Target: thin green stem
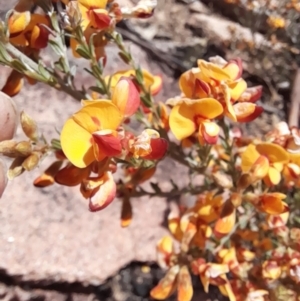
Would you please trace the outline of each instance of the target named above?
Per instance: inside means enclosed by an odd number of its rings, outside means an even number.
[[[15,69],[20,72],[20,70],[15,68],[13,64],[13,59],[17,59],[24,67],[25,70],[22,73],[30,77],[46,84],[53,87],[57,90],[62,91],[71,96],[75,99],[80,101],[85,96],[79,91],[75,90],[70,86],[63,81],[60,77],[54,76],[53,72],[44,67],[42,69],[43,74],[41,74],[40,67],[38,64],[23,53],[11,44],[7,43],[0,42],[0,48],[4,49],[11,55],[10,59],[9,65],[11,68]]]

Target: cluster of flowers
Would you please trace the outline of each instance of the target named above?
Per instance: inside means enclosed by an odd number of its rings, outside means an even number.
[[[158,261],[169,272],[150,293],[154,299],[164,300],[177,289],[179,301],[191,301],[193,289],[190,271],[199,277],[207,293],[210,284],[218,286],[221,293],[231,300],[263,301],[275,294],[289,296],[289,300],[296,300],[295,286],[300,280],[300,268],[299,229],[294,225],[297,218],[296,198],[300,183],[300,133],[298,128],[289,128],[284,121],[262,139],[244,136],[239,128],[230,128],[229,123],[240,123],[251,122],[263,112],[263,108],[256,103],[262,96],[262,86],[248,87],[242,76],[242,63],[240,59],[225,60],[220,57],[212,57],[207,61],[199,59],[196,67],[183,73],[178,83],[182,94],[163,102],[154,102],[153,98],[162,88],[162,79],[136,66],[132,57],[114,30],[117,22],[126,17],[149,17],[153,12],[153,0],[146,0],[131,9],[123,8],[113,1],[93,0],[63,1],[66,8],[61,14],[61,24],[55,21],[56,16],[45,1],[34,0],[46,11],[46,16],[29,12],[30,1],[20,1],[7,19],[10,46],[15,44],[29,60],[40,62],[39,55],[41,49],[52,43],[60,54],[63,48],[57,32],[69,33],[73,54],[89,60],[91,67],[90,73],[95,77],[98,86],[91,93],[74,91],[70,82],[64,83],[56,70],[50,72],[52,78],[49,84],[79,98],[82,107],[65,122],[58,139],[49,144],[39,132],[36,122],[22,111],[21,116],[21,127],[29,140],[19,142],[12,140],[15,131],[17,114],[10,96],[16,95],[22,87],[25,76],[33,83],[24,66],[24,59],[17,64],[13,62],[17,70],[12,72],[2,90],[0,106],[0,116],[8,113],[9,119],[3,123],[4,118],[0,118],[0,154],[14,159],[8,173],[9,180],[35,168],[46,155],[53,152],[56,159],[41,176],[33,182],[36,187],[45,187],[56,183],[67,186],[79,186],[81,195],[88,200],[90,211],[103,210],[117,197],[123,200],[121,226],[128,226],[131,220],[131,198],[146,194],[168,196],[168,192],[163,192],[157,183],[152,185],[153,193],[140,188],[140,184],[152,177],[155,172],[157,164],[166,155],[189,168],[191,173],[204,175],[204,182],[187,186],[183,192],[196,197],[196,202],[189,208],[183,206],[170,213],[168,221],[171,235],[161,239],[157,245]],[[102,72],[105,65],[105,46],[112,40],[120,50],[120,58],[130,67],[105,78]],[[70,81],[76,75],[69,73],[67,60],[62,54],[59,69]],[[6,184],[4,169],[0,164],[0,197]],[[143,125],[137,132],[130,128],[134,117]],[[125,176],[117,182],[114,175],[121,166],[125,172]],[[39,64],[39,69],[34,71],[49,72],[46,66]],[[175,185],[169,194],[182,192]],[[180,143],[173,143],[172,134]],[[18,53],[10,47],[10,54]],[[274,291],[274,287],[280,287],[280,292]]]
[[[218,188],[198,195],[197,200],[191,208],[182,208],[178,211],[171,212],[168,219],[169,229],[172,234],[161,239],[157,245],[158,261],[161,266],[169,269],[167,274],[152,291],[151,295],[157,299],[165,299],[178,288],[178,300],[191,300],[193,290],[190,272],[199,276],[206,292],[211,284],[219,287],[221,293],[232,301],[238,300],[242,301],[267,300],[275,294],[278,299],[286,297],[290,300],[298,300],[296,287],[300,280],[300,267],[299,228],[294,226],[292,217],[295,212],[295,192],[299,189],[300,151],[299,128],[289,128],[285,122],[281,122],[261,140],[242,136],[240,131],[232,131],[231,135],[236,157],[235,167],[238,181],[234,183],[228,180],[230,160],[223,146],[217,144],[213,147],[210,177],[217,183]]]
[[[181,139],[183,147],[191,147],[193,142],[198,141],[200,145],[213,144],[211,151],[212,157],[205,174],[206,180],[215,182],[216,188],[200,194],[193,208],[182,208],[178,213],[172,212],[169,216],[169,229],[174,237],[166,236],[157,244],[158,260],[162,267],[169,267],[168,273],[152,291],[152,296],[157,299],[166,299],[177,287],[179,300],[190,300],[193,293],[190,271],[199,276],[206,292],[210,284],[218,286],[222,294],[233,300],[267,300],[270,285],[276,281],[290,280],[295,286],[299,281],[299,245],[296,241],[299,234],[299,229],[287,227],[290,214],[287,195],[299,188],[300,162],[300,143],[299,128],[289,128],[285,122],[280,123],[262,139],[243,136],[241,130],[235,128],[229,132],[232,153],[228,153],[228,142],[218,145],[220,129],[216,122],[223,112],[231,119],[242,122],[253,120],[262,110],[252,102],[261,97],[261,87],[247,88],[242,80],[236,80],[243,83],[243,88],[238,91],[235,99],[231,96],[229,101],[225,101],[226,94],[219,93],[225,82],[224,70],[235,70],[239,64],[235,61],[219,64],[206,63],[200,60],[198,68],[187,71],[180,77],[180,86],[183,94],[180,98],[167,101],[173,106],[170,115],[170,127],[176,138]],[[287,294],[292,300],[296,300],[296,292],[280,286],[283,295]],[[200,81],[209,72],[209,81]],[[213,262],[207,260],[209,254],[214,258]],[[242,84],[234,83],[233,87],[238,87]],[[224,77],[218,83],[217,78]],[[242,109],[234,110],[239,105]],[[215,98],[205,98],[212,95]],[[209,86],[210,81],[215,85]],[[211,60],[216,62],[216,57]],[[202,101],[205,105],[201,107]]]

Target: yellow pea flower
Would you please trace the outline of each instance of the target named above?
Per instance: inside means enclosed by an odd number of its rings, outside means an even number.
[[[110,18],[108,14],[108,11],[105,9],[107,4],[107,0],[78,0],[78,6],[82,16],[82,21],[81,25],[83,29],[84,30],[89,27],[93,27],[99,30],[101,30],[109,27],[111,19]]]
[[[217,124],[213,123],[211,120],[219,116],[223,113],[223,108],[221,104],[216,99],[210,98],[205,98],[201,99],[194,100],[188,99],[184,99],[176,100],[172,99],[168,100],[167,104],[171,105],[173,104],[174,106],[171,111],[169,119],[170,127],[172,132],[178,140],[182,140],[190,136],[198,130],[198,139],[201,144],[207,143],[212,144],[216,143],[218,136],[219,132],[219,128]]]
[[[68,119],[63,128],[61,134],[61,143],[62,149],[65,155],[73,165],[80,168],[84,168],[94,161],[100,161],[109,156],[115,156],[120,155],[122,151],[121,138],[116,130],[124,119],[134,114],[140,103],[140,99],[139,94],[135,86],[129,78],[122,78],[117,85],[112,96],[112,100],[101,99],[92,101],[83,101],[83,107],[76,113],[72,117]]]
[[[151,73],[144,69],[142,69],[142,71],[145,87],[148,91],[149,88],[152,95],[156,95],[161,90],[162,86],[162,80],[161,76],[155,76],[151,74]],[[125,70],[119,71],[115,73],[112,75],[110,84],[112,89],[114,89],[121,77],[127,77],[136,76],[136,74],[135,70],[131,69],[129,70]],[[106,76],[105,80],[108,84],[110,77],[110,76]]]
[[[15,45],[24,47],[28,46],[34,49],[41,49],[46,47],[48,42],[48,38],[50,33],[43,25],[51,26],[49,20],[46,16],[38,14],[32,14],[31,16],[29,11],[19,13],[15,11],[11,16],[8,22],[10,33],[10,42]]]
[[[243,153],[241,157],[242,161],[241,166],[243,172],[253,174],[255,179],[264,179],[265,183],[269,186],[276,185],[280,182],[281,178],[281,172],[283,168],[284,164],[288,163],[289,159],[288,153],[280,146],[276,144],[270,143],[261,143],[257,145],[250,144]]]

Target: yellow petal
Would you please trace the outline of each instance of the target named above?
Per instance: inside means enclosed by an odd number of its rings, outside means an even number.
[[[86,167],[95,160],[92,144],[91,138],[93,138],[89,132],[79,125],[71,118],[67,120],[62,130],[61,135],[61,143],[62,149],[64,153],[71,163],[77,167],[82,168]]]
[[[300,155],[299,153],[295,154],[289,153],[290,158],[290,162],[295,164],[299,166],[300,166]]]
[[[204,98],[196,101],[192,106],[192,110],[194,111],[194,115],[202,117],[208,119],[213,119],[217,117],[223,113],[223,107],[220,103],[220,102],[213,98]]]
[[[276,168],[272,167],[270,167],[268,172],[268,176],[270,181],[272,185],[276,185],[279,184],[279,183],[281,179],[281,174]]]
[[[255,178],[260,179],[264,178],[268,173],[269,169],[270,166],[269,161],[265,156],[259,156],[259,157],[255,162],[250,171],[250,173],[252,173]]]
[[[106,129],[115,130],[117,129],[121,122],[123,117],[121,113],[117,107],[110,101],[106,100],[97,100],[92,102],[92,104],[84,106],[82,109],[73,115],[73,119],[82,127],[86,129],[90,134],[97,131]]]
[[[256,149],[255,145],[251,144],[250,144],[242,154],[241,157],[242,161],[241,162],[241,167],[243,172],[247,172],[251,169],[253,165],[260,156],[260,155]]]
[[[110,86],[112,89],[115,88],[115,87],[121,78],[122,76],[127,77],[133,76],[135,75],[135,71],[131,69],[132,70],[121,70],[115,73],[110,77],[111,76],[107,76],[105,77],[105,81],[108,85],[109,79],[110,81]]]
[[[240,96],[244,93],[247,88],[247,84],[245,80],[243,79],[241,79],[237,81],[229,84],[228,85],[230,89],[230,94],[232,99],[234,100],[238,100]]]
[[[198,60],[198,66],[201,72],[205,77],[219,81],[221,81],[230,80],[231,78],[230,74],[225,70],[218,66],[212,63],[207,62],[203,60]]]
[[[107,0],[78,0],[78,3],[86,7],[87,8],[105,8],[107,4]]]
[[[23,31],[27,26],[29,23],[31,19],[31,16],[30,11],[26,11],[21,13],[14,11],[12,15],[10,17],[8,21],[8,23],[10,35],[14,35],[19,33]]]
[[[200,118],[208,119],[212,119],[218,116],[223,113],[223,108],[221,104],[216,100],[212,98],[203,98],[191,102],[185,101],[179,104],[172,108],[170,115],[170,127],[175,137],[179,140],[186,138],[192,134],[197,130],[197,119]]]
[[[229,62],[223,68],[223,69],[226,73],[230,75],[231,79],[234,80],[240,77],[242,73],[242,61],[240,59],[236,59]]]
[[[231,201],[227,201],[224,205],[220,217],[217,221],[214,228],[215,235],[218,237],[221,237],[231,232],[235,224],[236,218],[236,210]]]
[[[289,156],[287,152],[279,145],[271,143],[261,143],[256,146],[256,150],[262,155],[266,156],[272,164],[273,163],[287,163],[289,160]]]
[[[133,115],[137,110],[140,105],[140,95],[138,89],[130,78],[122,77],[117,84],[113,91],[112,100],[113,103],[118,107],[120,111],[125,117],[129,117]]]
[[[180,301],[189,301],[192,299],[193,293],[193,287],[190,273],[187,266],[183,266],[180,270],[178,276],[178,296],[177,300]]]
[[[231,101],[231,98],[230,89],[227,84],[221,84],[220,86],[224,95],[225,105],[226,105],[225,110],[225,112],[226,116],[227,116],[235,122],[237,121],[237,118],[234,110],[233,105]]]
[[[172,237],[168,236],[165,236],[158,242],[157,247],[157,251],[160,252],[165,253],[163,254],[170,255],[172,253],[173,249],[173,241]]]
[[[269,194],[265,194],[260,197],[259,208],[263,211],[269,214],[274,215],[278,215],[288,210],[287,204],[283,202],[282,199],[286,198],[286,195],[285,195],[281,193],[267,193]]]
[[[232,289],[231,285],[227,279],[226,280],[226,284],[219,286],[220,292],[227,297],[228,297],[229,301],[237,301],[236,296]]]
[[[174,135],[178,140],[181,140],[193,134],[196,130],[196,125],[193,119],[194,115],[192,109],[191,111],[190,107],[185,104],[181,105],[178,105],[172,108],[169,121],[170,123],[170,128]]]
[[[179,266],[175,265],[168,271],[164,278],[161,279],[157,286],[152,289],[150,293],[151,297],[158,300],[164,300],[170,296],[175,290],[176,286],[176,282],[177,275],[179,271]]]
[[[178,215],[171,211],[168,217],[168,227],[170,231],[177,240],[180,241],[182,238],[183,234],[180,227],[180,218]]]
[[[151,74],[151,73],[144,69],[142,69],[144,83],[147,89],[150,89],[152,95],[156,95],[160,90],[162,86],[162,78],[159,76],[155,76]]]
[[[195,79],[191,69],[185,72],[180,76],[179,83],[180,90],[184,93],[186,97],[191,98],[192,98],[194,93]]]
[[[79,3],[78,2],[78,6],[81,16],[81,24],[80,22],[81,27],[84,32],[90,28],[91,28],[90,25],[91,22],[89,16],[89,8]]]
[[[277,261],[273,260],[266,260],[262,265],[262,275],[264,279],[273,280],[277,279],[280,277],[282,270],[280,266],[278,265]]]

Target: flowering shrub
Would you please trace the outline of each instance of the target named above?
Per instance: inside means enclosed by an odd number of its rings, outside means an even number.
[[[54,184],[78,187],[82,197],[86,199],[90,211],[105,210],[117,197],[122,202],[121,227],[129,226],[132,219],[131,199],[145,195],[167,197],[185,194],[197,197],[191,207],[180,207],[169,214],[168,221],[170,236],[163,237],[157,244],[158,263],[167,270],[166,275],[151,292],[153,299],[164,300],[177,291],[178,301],[190,301],[193,294],[191,274],[198,275],[206,293],[213,284],[231,300],[298,300],[298,284],[300,280],[300,258],[298,205],[300,180],[300,130],[282,122],[262,138],[246,136],[238,126],[242,123],[251,122],[262,113],[263,108],[256,104],[262,94],[262,86],[248,87],[242,76],[242,62],[239,58],[227,61],[220,57],[212,57],[207,61],[199,59],[196,67],[184,72],[179,79],[180,95],[162,102],[155,101],[154,97],[162,87],[162,78],[140,68],[124,45],[121,35],[117,33],[116,24],[125,18],[146,18],[153,15],[156,0],[144,0],[132,8],[120,7],[116,1],[99,0],[55,1],[58,8],[56,12],[51,1],[25,1],[21,0],[1,24],[0,47],[0,62],[13,69],[0,94],[0,154],[13,159],[7,172],[0,161],[0,198],[8,181],[37,167],[46,156],[53,155],[53,163],[34,182],[35,187],[44,187]],[[18,115],[12,96],[18,94],[25,79],[31,84],[43,82],[70,95],[79,101],[77,111],[65,121],[59,136],[49,141],[43,136],[34,120],[23,111]],[[152,190],[146,190],[140,185],[152,178],[160,161],[166,156],[188,168],[191,175],[202,175],[204,180],[196,185],[192,183],[181,189],[174,184],[170,191],[163,191],[157,183],[151,183]],[[77,72],[70,63],[66,54],[65,37],[69,37],[73,55],[88,60],[88,72],[94,77],[94,85],[78,90],[73,82]],[[110,43],[118,48],[120,57],[129,68],[104,77],[106,46]],[[49,46],[57,53],[58,60],[49,67],[40,56],[40,50]],[[13,139],[18,119],[27,138],[24,142]],[[41,7],[43,14],[29,12],[33,3]],[[132,119],[139,121],[139,130],[131,128]],[[116,171],[121,171],[123,176],[117,181]]]

